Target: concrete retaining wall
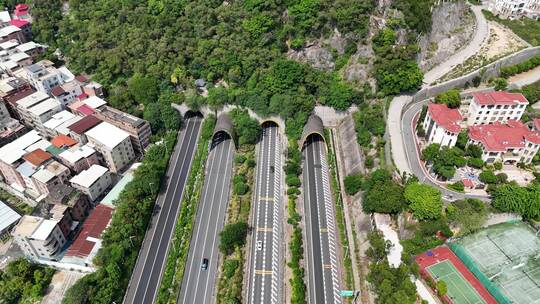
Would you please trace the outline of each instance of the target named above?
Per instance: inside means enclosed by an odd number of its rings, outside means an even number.
[[[495,77],[499,76],[500,67],[505,67],[517,64],[525,61],[535,56],[540,54],[540,46],[525,49],[513,54],[509,55],[470,73],[461,77],[447,81],[443,83],[422,89],[413,96],[413,102],[419,101],[431,98],[441,93],[453,88],[460,88],[465,87],[467,83],[471,83],[474,78],[482,74],[482,80],[486,80]]]

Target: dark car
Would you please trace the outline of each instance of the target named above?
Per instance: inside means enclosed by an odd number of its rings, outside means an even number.
[[[202,262],[201,267],[202,270],[206,270],[208,267],[208,262],[209,262],[207,258],[203,258]]]
[[[275,170],[274,166],[270,166],[270,169],[273,174]]]

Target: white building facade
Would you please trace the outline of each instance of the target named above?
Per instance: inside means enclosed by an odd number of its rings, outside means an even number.
[[[442,146],[453,146],[457,143],[457,138],[461,130],[459,123],[462,121],[462,117],[457,109],[450,109],[445,105],[432,103],[428,103],[428,109],[422,126],[425,131],[427,143],[436,143]]]
[[[472,94],[467,116],[467,125],[469,126],[487,124],[498,122],[505,123],[511,120],[520,120],[526,108],[529,103],[523,95],[519,93],[512,93],[500,91],[495,92],[485,93],[478,93]]]
[[[123,130],[107,122],[102,122],[85,133],[88,139],[89,144],[95,149],[102,154],[105,161],[110,170],[115,173],[126,167],[135,158],[135,154],[133,148],[129,134]]]
[[[54,260],[58,255],[65,244],[66,240],[56,221],[52,220],[46,220],[39,217],[24,215],[12,232],[15,241],[23,251],[28,258],[35,260],[39,259]]]
[[[517,18],[526,17],[538,20],[540,16],[540,0],[489,0],[488,5],[488,9],[494,14],[504,18],[517,19]]]

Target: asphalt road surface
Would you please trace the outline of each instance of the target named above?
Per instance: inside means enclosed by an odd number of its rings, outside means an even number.
[[[218,260],[219,233],[223,228],[229,197],[234,151],[234,144],[230,137],[219,131],[214,137],[210,150],[207,162],[205,180],[202,193],[197,212],[196,220],[191,240],[188,256],[177,302],[186,304],[201,303],[210,304],[216,302],[215,294],[218,271]],[[207,270],[202,269],[202,259],[209,259]]]
[[[273,125],[264,125],[262,138],[259,144],[255,195],[253,209],[253,235],[251,239],[248,285],[248,303],[254,304],[265,303],[270,303],[274,304],[283,303],[282,293],[283,279],[282,231],[283,217],[282,213],[281,178],[282,171],[281,164],[281,141],[278,127]]]
[[[306,235],[307,239],[306,250],[308,287],[309,303],[316,304],[322,303],[331,304],[341,303],[339,281],[337,272],[338,264],[336,257],[336,239],[333,207],[330,192],[326,159],[325,143],[320,136],[311,136],[303,150],[303,157],[304,161],[303,168],[304,205],[306,224]]]
[[[421,112],[423,103],[419,102],[408,108],[403,115],[402,121],[403,139],[404,147],[409,166],[413,174],[418,177],[419,181],[435,187],[440,190],[445,200],[450,201],[468,198],[475,198],[483,200],[489,200],[489,196],[480,195],[466,194],[452,191],[435,183],[427,176],[428,174],[425,170],[425,168],[421,162],[419,153],[417,146],[413,125],[415,116],[420,112]]]
[[[167,256],[168,249],[181,203],[184,189],[196,149],[201,126],[202,119],[198,117],[193,117],[185,120],[185,127],[180,133],[167,171],[165,185],[159,196],[140,252],[123,302],[127,304],[149,304],[153,303],[157,295]]]

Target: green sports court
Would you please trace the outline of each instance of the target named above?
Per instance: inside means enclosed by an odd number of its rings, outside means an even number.
[[[449,260],[445,260],[426,268],[431,277],[438,281],[442,280],[447,284],[448,294],[447,294],[453,304],[485,304],[484,300],[453,265]]]

